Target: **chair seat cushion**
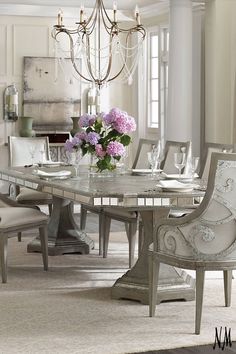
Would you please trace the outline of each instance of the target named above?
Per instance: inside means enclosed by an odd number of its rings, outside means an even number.
[[[38,210],[33,208],[17,207],[6,207],[0,209],[0,231],[4,231],[5,228],[18,227],[27,226],[27,224],[35,224],[49,220],[47,219],[49,218],[45,214]]]
[[[121,208],[120,209],[118,208],[106,207],[108,208],[104,208],[104,212],[110,216],[112,217],[113,215],[116,216],[126,218],[137,218],[137,212],[129,210],[128,210]]]
[[[34,201],[38,201],[40,202],[45,201],[45,203],[50,203],[48,202],[52,201],[52,197],[50,194],[27,188],[22,188],[16,198],[17,201],[21,203],[27,203],[28,201],[32,202]]]

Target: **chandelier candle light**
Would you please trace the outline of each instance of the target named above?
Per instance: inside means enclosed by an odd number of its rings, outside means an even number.
[[[127,81],[131,83],[133,73],[138,63],[138,59],[142,48],[142,43],[147,33],[141,23],[139,10],[136,5],[135,14],[136,25],[130,28],[125,28],[121,27],[117,20],[117,1],[113,2],[112,18],[110,18],[102,0],[97,0],[90,16],[86,18],[85,9],[83,5],[80,7],[79,22],[76,22],[78,28],[72,29],[66,28],[63,24],[63,15],[61,10],[59,11],[57,24],[54,27],[52,35],[59,45],[59,35],[64,34],[68,36],[69,42],[69,55],[73,66],[77,74],[83,79],[95,85],[99,90],[105,84],[119,77],[121,72]],[[82,58],[84,66],[83,71],[75,59]]]

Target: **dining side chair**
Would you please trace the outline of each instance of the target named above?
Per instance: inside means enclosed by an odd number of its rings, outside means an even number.
[[[44,268],[45,271],[48,270],[48,244],[47,227],[48,219],[47,215],[43,213],[36,207],[22,205],[12,200],[1,194],[0,195],[0,257],[1,269],[2,283],[7,283],[7,254],[8,238],[16,236],[16,233],[32,229],[37,228],[39,229],[39,233],[41,244],[42,256]]]
[[[183,142],[177,141],[172,141],[168,140],[165,144],[164,151],[164,157],[162,161],[160,166],[163,171],[167,174],[172,174],[177,173],[177,170],[174,163],[174,154],[178,152],[185,152],[186,154],[186,161],[190,152],[190,141]],[[185,169],[186,169],[186,164],[183,171],[183,174]]]
[[[108,247],[109,241],[111,220],[116,220],[125,223],[125,226],[129,244],[129,267],[132,267],[134,263],[134,255],[136,239],[137,230],[138,228],[138,253],[140,254],[143,242],[143,232],[142,221],[140,220],[138,211],[130,210],[127,208],[121,210],[116,208],[107,207],[102,210],[102,213],[100,213],[101,221],[99,230],[102,230],[99,238],[103,244],[103,257],[107,257]],[[173,172],[175,168],[174,165],[174,153],[183,150],[188,154],[190,145],[190,142],[183,142],[167,141],[164,151],[164,159],[162,164],[164,167],[168,165],[168,173]],[[139,168],[148,168],[150,164],[147,164],[147,152],[151,150],[154,145],[158,142],[154,140],[144,139],[140,139],[137,151],[132,168],[132,169]],[[172,171],[169,165],[173,162]],[[144,165],[141,165],[143,161]]]
[[[105,258],[107,257],[110,231],[111,220],[115,220],[117,221],[124,222],[129,246],[129,267],[132,267],[134,263],[134,257],[136,238],[137,229],[138,221],[138,212],[127,209],[119,209],[111,207],[92,207],[82,204],[81,205],[80,227],[83,231],[86,227],[86,217],[88,211],[94,213],[98,214],[99,218],[99,254]],[[139,168],[149,168],[147,160],[147,152],[151,150],[153,146],[157,144],[157,140],[144,139],[140,139],[137,150],[132,167],[132,169]]]
[[[167,140],[165,144],[163,156],[163,159],[161,163],[160,168],[167,174],[175,174],[177,171],[174,162],[174,154],[178,152],[185,152],[186,156],[186,160],[187,159],[190,153],[190,146],[191,142],[189,141],[184,142]],[[144,230],[142,221],[140,218],[139,222],[139,226],[138,239],[139,245],[138,250],[139,254],[140,254],[142,247],[142,246],[144,239],[144,233],[143,235]],[[185,207],[185,210],[171,210],[169,214],[172,217],[179,217],[180,213],[183,214],[187,212],[192,212],[192,209],[186,209]],[[184,173],[186,168],[186,164],[182,172]]]
[[[42,151],[44,154],[44,160],[50,160],[49,142],[48,137],[23,137],[9,136],[8,139],[9,165],[9,167],[14,167],[28,165],[32,165],[32,156],[30,152],[30,147],[35,147],[35,152],[34,161],[42,161]],[[10,188],[10,197],[14,198],[17,202],[21,204],[34,205],[48,205],[49,211],[49,215],[51,215],[52,209],[52,197],[50,194],[40,191],[40,189],[34,190],[16,185],[12,185]],[[19,231],[18,237],[18,241],[21,241],[21,234]]]
[[[225,306],[230,306],[231,300],[232,270],[236,268],[236,225],[235,221],[236,215],[236,154],[222,153],[212,153],[208,183],[206,192],[202,202],[197,209],[190,214],[181,218],[160,220],[155,229],[153,243],[149,248],[149,316],[155,316],[156,304],[160,302],[158,297],[160,288],[158,288],[160,263],[180,268],[194,270],[196,271],[196,299],[195,322],[195,334],[200,334],[202,312],[204,281],[205,271],[223,271],[224,279]]]

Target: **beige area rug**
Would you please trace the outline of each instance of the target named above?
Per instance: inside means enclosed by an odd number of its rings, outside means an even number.
[[[226,326],[232,328],[232,340],[236,340],[236,300],[233,295],[232,308],[224,308],[223,281],[219,279],[207,280],[205,291],[202,325],[202,334],[198,336],[194,335],[194,320],[195,302],[172,302],[164,303],[158,306],[158,315],[154,318],[148,318],[148,306],[133,301],[123,300],[112,300],[110,296],[110,289],[116,280],[127,270],[128,258],[128,251],[125,233],[112,232],[108,259],[98,256],[97,235],[91,235],[96,242],[96,249],[92,251],[90,255],[67,255],[50,257],[50,269],[47,273],[42,270],[41,254],[26,254],[26,246],[29,241],[29,237],[24,237],[22,242],[18,243],[16,237],[9,240],[9,261],[8,284],[0,284],[0,354],[41,354],[72,354],[76,353],[117,354],[205,344],[214,342],[214,326]],[[236,292],[235,279],[233,285],[233,294]]]

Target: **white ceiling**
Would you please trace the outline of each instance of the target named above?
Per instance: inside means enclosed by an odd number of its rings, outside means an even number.
[[[46,6],[67,7],[80,7],[81,4],[84,4],[85,7],[91,8],[95,5],[95,0],[0,0],[0,4],[5,4],[5,5],[9,4],[26,5]],[[153,4],[157,4],[169,1],[167,0],[116,0],[118,8],[122,9],[123,10],[129,10],[134,9],[136,4],[141,8],[142,7],[146,7]],[[112,8],[113,4],[113,0],[104,0],[104,4],[106,8]]]
[[[86,8],[91,10],[94,6],[96,0],[0,0],[0,15],[38,16],[55,16],[59,8],[63,9],[64,18],[74,18],[82,3],[86,10]],[[138,5],[140,9],[141,17],[147,17],[167,12],[169,8],[169,0],[116,0],[118,9],[118,20],[122,21],[132,20],[135,6]],[[113,5],[113,0],[103,0],[106,9],[112,9]],[[207,0],[191,0],[195,3],[202,3]]]

